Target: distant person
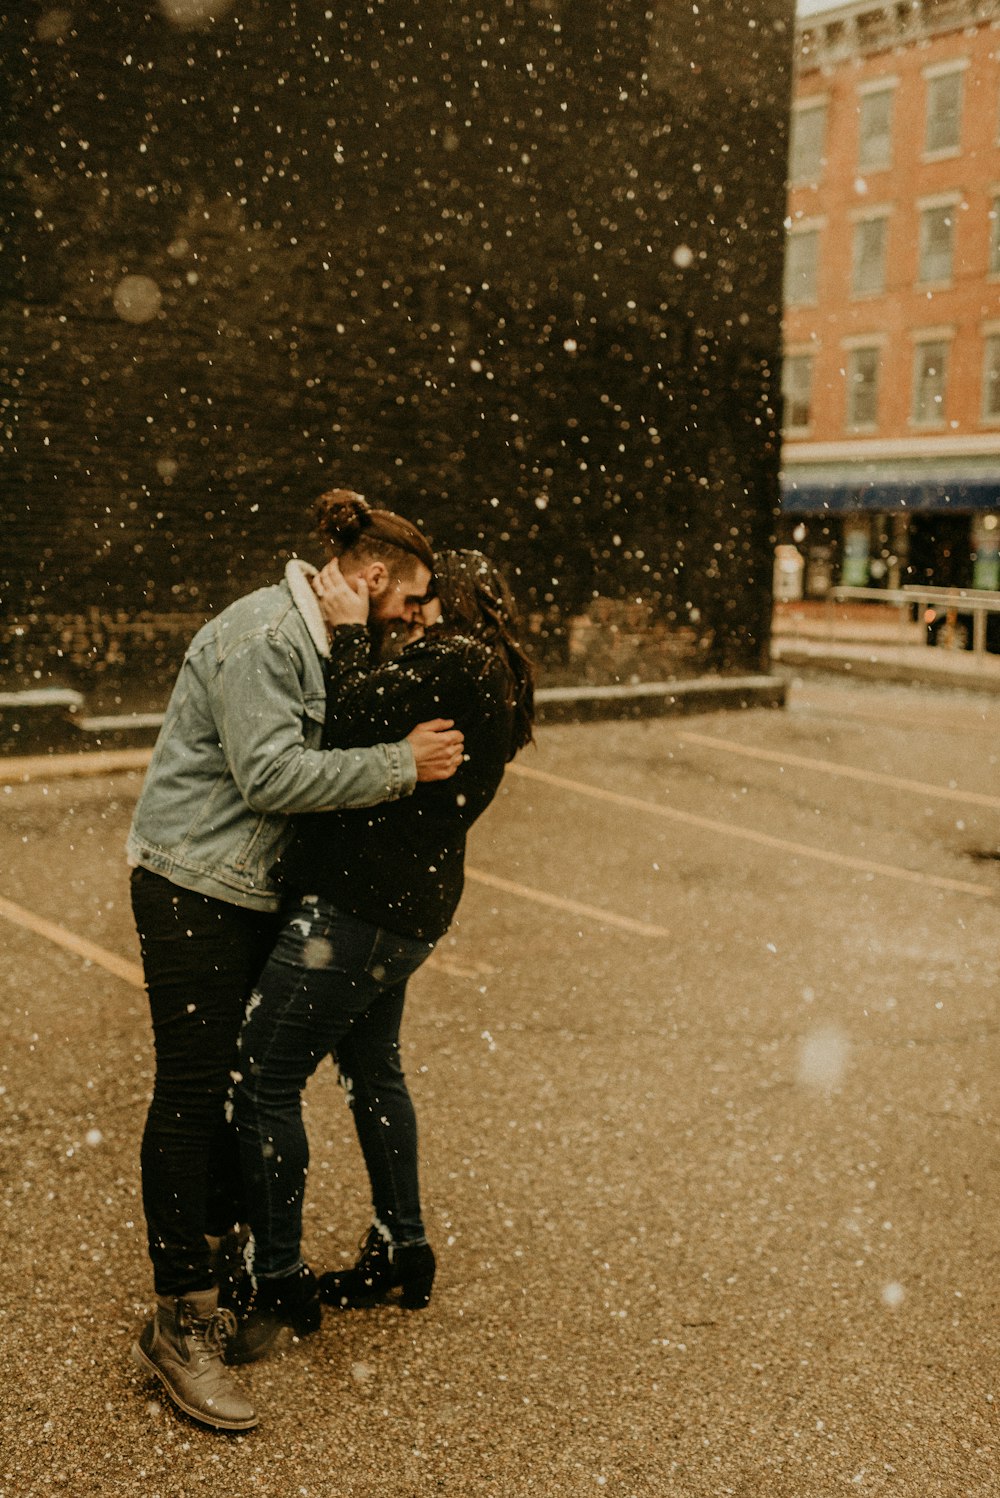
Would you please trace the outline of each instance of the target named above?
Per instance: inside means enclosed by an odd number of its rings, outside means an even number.
[[[420,785],[408,801],[299,819],[278,874],[290,893],[283,929],[252,995],[240,1039],[233,1099],[251,1235],[252,1295],[228,1354],[237,1363],[264,1355],[286,1326],[303,1335],[320,1327],[321,1299],[337,1307],[368,1306],[398,1291],[403,1307],[420,1308],[429,1302],[436,1264],[420,1209],[415,1114],[399,1059],[399,1035],[407,981],[448,929],[463,890],[466,833],[497,793],[508,761],[532,738],[533,684],[531,667],[516,639],[512,598],[498,569],[478,551],[439,554],[435,566],[436,598],[424,606],[425,634],[390,662],[372,667],[368,635],[361,629],[336,629],[332,641],[324,744],[346,748],[394,737],[408,720],[448,707],[465,738],[463,766],[447,784]],[[371,1184],[373,1217],[356,1266],[317,1280],[301,1256],[302,1209],[309,1153],[300,1104],[307,1079],[330,1053],[338,1063]]]
[[[247,997],[278,935],[279,894],[270,871],[287,840],[290,816],[407,799],[417,783],[450,778],[461,760],[462,737],[437,710],[415,728],[416,715],[387,738],[360,748],[321,749],[330,636],[317,595],[321,577],[305,562],[291,561],[281,583],[241,597],[195,635],[180,669],[127,839],[133,903],[152,1017],[157,1072],[141,1150],[142,1190],[156,1297],[156,1311],[132,1349],[138,1366],[158,1378],[173,1401],[193,1418],[220,1429],[245,1430],[258,1422],[252,1404],[221,1360],[226,1332],[233,1329],[232,1312],[220,1308],[209,1236],[219,1240],[242,1218],[236,1142],[224,1112]],[[319,531],[355,588],[355,618],[369,614],[376,629],[393,620],[414,621],[432,583],[433,553],[414,524],[347,491],[335,490],[318,500]]]

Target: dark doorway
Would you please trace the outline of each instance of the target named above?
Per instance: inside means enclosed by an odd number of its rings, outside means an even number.
[[[909,562],[903,581],[913,584],[941,587],[969,587],[972,582],[973,554],[969,515],[934,514],[913,517],[911,521]]]

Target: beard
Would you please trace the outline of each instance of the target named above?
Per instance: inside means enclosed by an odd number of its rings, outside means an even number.
[[[374,654],[379,661],[391,660],[400,654],[407,644],[421,633],[421,629],[407,624],[404,620],[398,618],[383,620],[370,618],[368,626],[372,641]]]

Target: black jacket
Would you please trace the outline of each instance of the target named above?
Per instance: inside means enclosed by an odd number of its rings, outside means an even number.
[[[277,867],[280,880],[290,890],[319,895],[369,923],[418,939],[436,940],[447,930],[462,893],[466,831],[494,797],[512,752],[513,711],[508,700],[510,676],[502,656],[483,641],[432,630],[392,662],[372,667],[367,632],[358,626],[335,630],[327,672],[327,713],[323,747],[351,748],[401,740],[417,723],[439,717],[452,718],[465,735],[465,759],[453,779],[418,784],[410,797],[362,810],[349,810],[296,817],[294,842]]]

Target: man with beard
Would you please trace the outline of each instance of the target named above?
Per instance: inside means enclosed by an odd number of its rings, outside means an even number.
[[[195,1419],[221,1430],[246,1430],[258,1422],[252,1405],[223,1362],[225,1340],[235,1327],[231,1311],[220,1307],[212,1240],[222,1239],[242,1217],[236,1143],[225,1112],[238,1035],[249,996],[277,934],[279,895],[270,873],[288,835],[289,815],[388,802],[411,793],[417,781],[447,779],[461,763],[462,737],[445,718],[418,725],[400,742],[359,749],[320,750],[326,706],[323,662],[329,653],[328,625],[413,623],[432,585],[433,553],[417,527],[390,511],[373,509],[356,493],[336,489],[318,500],[319,529],[350,586],[324,586],[322,574],[299,560],[289,562],[283,582],[240,598],[197,632],[181,666],[132,823],[128,844],[133,904],[151,1010],[156,1060],[154,1091],[142,1143],[142,1187],[157,1309],[132,1349],[139,1368],[159,1379],[174,1403]]]

